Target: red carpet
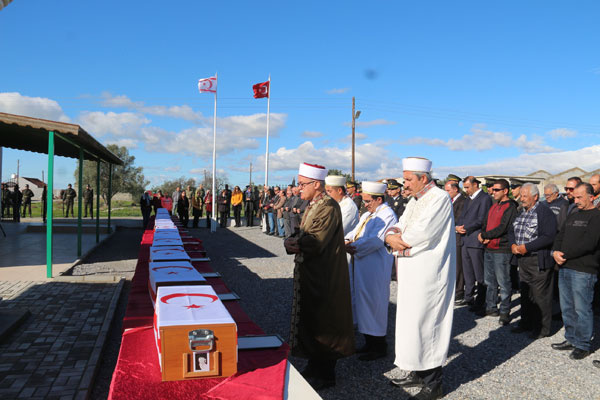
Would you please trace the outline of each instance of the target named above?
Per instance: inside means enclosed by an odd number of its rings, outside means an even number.
[[[123,322],[123,334],[120,352],[110,387],[109,399],[142,399],[146,400],[161,399],[234,399],[238,400],[263,399],[283,399],[288,348],[287,343],[275,350],[238,351],[238,373],[230,378],[200,379],[182,381],[162,382],[152,327],[154,310],[148,292],[148,276],[149,248],[153,239],[153,230],[146,230],[143,236],[126,312]],[[248,316],[237,301],[226,301],[224,304],[236,322],[239,336],[255,335],[264,333]],[[218,294],[231,292],[221,278],[207,278],[208,282]],[[185,239],[197,243],[184,245],[186,251],[203,251],[202,241],[196,239]],[[209,262],[193,262],[194,267],[200,272],[213,272]],[[153,226],[153,219],[149,225]]]

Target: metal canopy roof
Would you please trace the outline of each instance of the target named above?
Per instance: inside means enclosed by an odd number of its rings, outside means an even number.
[[[4,147],[48,154],[48,132],[52,130],[68,140],[59,138],[55,139],[55,155],[73,158],[79,158],[79,145],[84,151],[84,158],[88,160],[95,160],[99,159],[112,164],[123,165],[122,161],[83,129],[79,125],[4,113],[0,113],[0,147]]]

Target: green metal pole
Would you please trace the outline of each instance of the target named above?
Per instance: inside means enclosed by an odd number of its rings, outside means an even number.
[[[112,169],[113,165],[109,163],[109,174],[108,195],[107,199],[108,207],[108,232],[106,233],[110,234],[111,230],[111,207],[112,187]]]
[[[78,188],[78,213],[77,236],[77,256],[81,258],[82,250],[82,207],[83,175],[84,153],[82,148],[80,146],[79,157],[79,165]]]
[[[100,230],[99,226],[100,222],[100,215],[99,217],[100,211],[100,159],[98,159],[97,162],[97,168],[96,191],[96,243],[99,243]]]
[[[53,179],[54,157],[54,132],[49,130],[48,135],[48,173],[47,196],[47,208],[46,243],[46,256],[47,278],[52,278],[52,236],[53,214]]]

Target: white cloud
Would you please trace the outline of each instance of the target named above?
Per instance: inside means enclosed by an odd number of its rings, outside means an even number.
[[[493,161],[484,164],[435,168],[435,160],[434,163],[434,170],[439,177],[445,177],[447,173],[454,173],[460,176],[473,175],[498,174],[505,175],[527,175],[538,170],[543,169],[553,173],[558,173],[574,167],[579,167],[587,171],[591,171],[598,168],[598,161],[600,158],[600,144],[571,151],[559,151],[542,154],[522,154],[516,157]]]
[[[328,168],[340,169],[346,172],[351,171],[351,148],[344,148],[330,147],[316,148],[312,142],[307,141],[294,148],[289,148],[281,147],[269,155],[269,169],[275,171],[295,171],[300,163],[305,162],[324,165]],[[355,151],[356,161],[356,171],[361,171],[361,176],[373,177],[372,173],[378,169],[380,164],[381,159],[385,159],[387,155],[386,149],[376,144],[368,143],[357,146]],[[261,166],[264,161],[264,155],[257,158],[257,164]]]
[[[509,132],[496,132],[485,129],[483,125],[477,125],[471,128],[472,134],[465,135],[459,139],[451,139],[445,140],[437,138],[432,138],[416,137],[408,140],[405,144],[413,145],[420,144],[445,147],[453,151],[483,151],[490,150],[496,147],[516,147],[528,153],[545,153],[558,150],[545,144],[542,137],[534,135],[530,141],[526,135],[520,135],[517,139],[513,139],[513,135]]]
[[[351,89],[349,88],[336,88],[325,91],[328,94],[342,94],[347,92]]]
[[[123,138],[121,139],[110,139],[105,142],[107,144],[115,144],[121,147],[126,147],[129,149],[134,149],[138,147],[138,141],[134,139]]]
[[[164,168],[164,171],[169,172],[177,172],[181,170],[181,167],[179,166],[169,166]]]
[[[396,123],[397,122],[383,119],[374,119],[376,120],[366,121],[355,120],[355,126],[358,127],[369,127],[373,126],[390,125],[395,125]],[[351,126],[351,122],[345,122],[344,125],[347,126]]]
[[[57,121],[64,122],[70,122],[70,120],[64,113],[59,104],[55,101],[47,98],[37,97],[30,97],[22,95],[17,92],[5,92],[0,94],[0,112],[20,115]]]
[[[565,128],[558,128],[550,131],[546,133],[546,134],[550,136],[554,139],[575,137],[577,135],[577,131]]]
[[[355,132],[355,141],[359,141],[364,140],[368,137],[366,134],[362,133]],[[351,142],[352,138],[352,134],[349,134],[342,139],[342,141],[347,142]]]
[[[122,113],[93,111],[94,112],[84,111],[78,118],[78,123],[87,131],[93,135],[99,137],[106,135],[113,135],[123,137],[134,138],[138,136],[141,127],[151,122],[150,120],[141,115],[129,112]]]
[[[191,107],[187,105],[177,106],[146,106],[144,102],[139,101],[135,102],[124,95],[113,95],[105,91],[101,96],[102,97],[101,104],[106,107],[115,107],[131,109],[145,114],[182,119],[190,121],[199,121],[203,118],[202,113],[193,111]]]
[[[304,131],[301,135],[302,137],[313,138],[322,137],[324,134],[322,132],[314,131]]]

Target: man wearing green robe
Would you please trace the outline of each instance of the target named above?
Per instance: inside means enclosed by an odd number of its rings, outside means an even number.
[[[315,390],[323,389],[335,385],[335,366],[338,359],[351,355],[355,349],[348,267],[345,251],[343,227],[340,208],[337,202],[325,193],[325,178],[328,172],[324,167],[305,163],[300,165],[298,181],[302,199],[310,202],[305,211],[299,230],[283,243],[288,254],[295,254],[294,287],[290,340],[292,355],[308,359],[308,366],[302,373]]]

